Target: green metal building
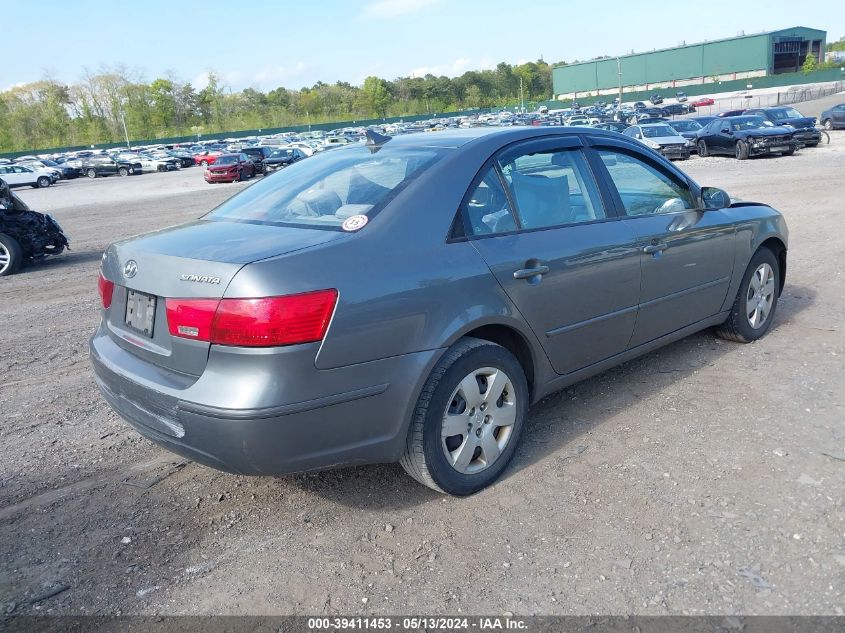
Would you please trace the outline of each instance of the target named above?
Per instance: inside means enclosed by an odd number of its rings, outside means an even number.
[[[826,31],[802,27],[786,29],[652,51],[553,67],[553,89],[555,98],[570,98],[592,94],[612,94],[618,92],[621,83],[626,92],[647,90],[653,87],[681,87],[688,85],[772,75],[800,70],[808,54],[812,52],[818,60],[823,59],[826,39]]]

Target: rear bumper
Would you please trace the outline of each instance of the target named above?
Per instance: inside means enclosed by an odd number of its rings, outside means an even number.
[[[313,366],[318,344],[295,346],[258,354],[236,352],[231,355],[212,347],[207,369],[198,379],[174,374],[143,361],[116,344],[101,326],[90,341],[90,355],[97,383],[108,404],[140,433],[168,450],[217,469],[245,475],[276,475],[348,465],[396,461],[402,453],[410,417],[424,379],[442,352],[437,350],[405,355],[332,370],[318,370]]]

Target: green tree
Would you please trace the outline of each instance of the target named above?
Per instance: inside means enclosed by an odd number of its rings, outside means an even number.
[[[386,117],[387,109],[393,100],[387,82],[380,78],[374,76],[370,76],[365,79],[362,90],[364,98],[364,101],[371,112],[383,118]]]
[[[815,56],[811,51],[806,57],[801,70],[805,73],[809,73],[817,69],[818,64]]]

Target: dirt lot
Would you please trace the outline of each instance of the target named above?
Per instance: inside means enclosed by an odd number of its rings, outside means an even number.
[[[746,346],[722,342],[706,331],[554,395],[533,408],[523,445],[507,475],[493,488],[467,499],[445,498],[415,483],[394,464],[275,479],[231,476],[180,460],[148,443],[112,414],[97,394],[87,360],[87,338],[97,322],[96,274],[102,250],[112,240],[191,219],[246,185],[205,185],[199,170],[70,183],[20,193],[34,208],[54,213],[73,239],[73,252],[0,282],[0,447],[0,612],[70,614],[158,613],[163,614],[500,613],[533,614],[643,613],[844,614],[845,600],[845,282],[842,271],[845,132],[833,134],[833,144],[787,157],[740,162],[727,158],[693,159],[683,165],[701,184],[721,186],[737,197],[767,201],[785,213],[791,229],[788,279],[773,331],[760,342]]]

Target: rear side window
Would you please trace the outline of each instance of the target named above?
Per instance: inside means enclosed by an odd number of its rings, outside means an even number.
[[[374,150],[362,144],[356,144],[347,148],[335,149],[296,163],[274,175],[259,182],[230,199],[206,216],[207,220],[229,220],[320,228],[340,229],[345,219],[355,215],[374,215],[405,186],[433,164],[446,150],[431,148],[382,147]]]
[[[516,207],[516,213],[522,228],[529,229],[559,226],[604,219],[606,215],[581,150],[552,150],[521,155],[501,163],[501,170]]]

